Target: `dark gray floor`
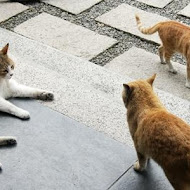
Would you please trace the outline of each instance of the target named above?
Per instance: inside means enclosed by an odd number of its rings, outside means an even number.
[[[13,148],[0,148],[0,160],[3,165],[3,170],[0,176],[0,190],[6,190],[10,189],[19,190],[33,189],[42,190],[72,190],[76,189],[87,190],[97,190],[106,189],[126,170],[131,166],[135,159],[135,155],[133,151],[126,146],[108,138],[104,135],[82,125],[75,121],[45,107],[35,101],[25,100],[17,100],[13,103],[29,111],[31,115],[31,119],[27,121],[23,121],[5,114],[0,115],[1,124],[0,127],[0,135],[12,135],[18,137],[18,145]]]
[[[89,190],[105,190],[109,188],[112,190],[170,190],[169,185],[161,170],[155,165],[150,165],[147,172],[142,175],[136,174],[133,169],[129,169],[136,160],[136,154],[132,149],[91,129],[40,104],[35,101],[29,100],[13,100],[15,104],[29,111],[31,115],[31,119],[27,121],[23,121],[19,119],[6,114],[1,113],[0,118],[1,122],[0,127],[0,136],[12,135],[17,137],[18,143],[17,147],[8,147],[0,148],[0,160],[3,165],[3,170],[0,174],[0,190]]]
[[[141,174],[134,171],[133,168],[131,168],[109,189],[111,190],[171,190],[173,189],[166,178],[162,170],[155,162],[151,161],[150,161],[148,165],[147,170],[142,173]]]

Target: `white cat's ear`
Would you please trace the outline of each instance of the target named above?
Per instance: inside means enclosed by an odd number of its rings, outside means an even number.
[[[156,77],[156,74],[154,74],[154,75],[146,80],[152,87],[152,85]]]
[[[9,43],[7,43],[3,48],[1,51],[4,55],[6,55],[8,51],[9,45]]]

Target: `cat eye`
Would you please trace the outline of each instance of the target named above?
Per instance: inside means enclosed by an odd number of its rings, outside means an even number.
[[[8,73],[8,70],[4,70],[5,73]]]
[[[14,66],[12,64],[11,69],[14,69]]]

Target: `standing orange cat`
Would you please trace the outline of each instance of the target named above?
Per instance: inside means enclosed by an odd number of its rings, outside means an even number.
[[[136,15],[136,19],[138,28],[141,33],[146,34],[152,34],[158,31],[162,44],[159,48],[159,52],[160,58],[162,64],[168,64],[169,68],[169,71],[175,74],[178,72],[174,69],[170,59],[174,53],[178,52],[185,56],[187,61],[187,74],[185,87],[190,88],[190,27],[188,26],[175,21],[168,21],[160,22],[157,24],[153,26],[148,28],[144,28],[141,23],[140,19],[138,15]],[[165,57],[165,61],[164,63],[164,59]]]
[[[139,80],[125,84],[122,96],[125,106],[127,109],[127,120],[129,125],[129,129],[136,149],[138,160],[134,165],[134,169],[137,171],[141,171],[145,169],[149,158],[153,159],[156,162],[161,166],[165,173],[165,174],[175,190],[190,190],[190,126],[182,120],[176,116],[168,112],[167,110],[160,101],[152,89],[152,85],[156,75],[153,75],[152,77],[146,80]]]

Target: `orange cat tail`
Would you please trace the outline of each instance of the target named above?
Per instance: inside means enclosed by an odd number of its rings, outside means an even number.
[[[139,31],[143,33],[144,34],[152,34],[158,31],[159,27],[160,27],[160,23],[157,24],[152,27],[147,28],[143,27],[141,21],[140,22],[140,17],[136,14],[135,16],[137,24]]]

